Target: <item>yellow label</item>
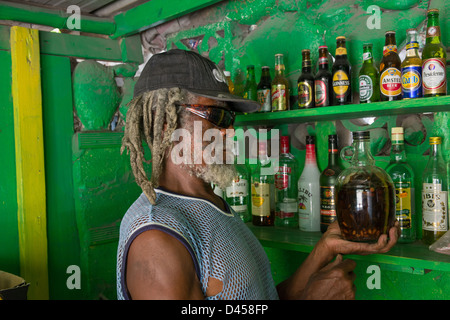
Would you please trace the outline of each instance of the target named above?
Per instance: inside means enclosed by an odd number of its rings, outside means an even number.
[[[338,47],[337,49],[336,47],[336,55],[347,55],[347,49],[342,47]]]
[[[338,95],[343,95],[348,91],[350,83],[349,80],[347,73],[341,70],[338,70],[333,76],[333,88],[334,92]]]
[[[267,183],[253,183],[251,187],[252,201],[252,215],[259,216],[269,216],[271,207],[270,198],[270,185]]]
[[[406,228],[408,229],[412,227],[411,222],[412,209],[411,202],[412,201],[411,196],[411,190],[409,187],[405,188],[396,183],[395,194],[396,192],[396,217],[400,224],[400,228]]]
[[[402,76],[400,71],[396,68],[388,68],[382,72],[380,79],[380,87],[382,94],[386,95],[387,96],[396,96],[401,94],[402,82]]]

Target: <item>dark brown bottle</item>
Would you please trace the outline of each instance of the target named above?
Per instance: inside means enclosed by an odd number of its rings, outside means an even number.
[[[299,109],[309,108],[313,108],[315,105],[314,82],[314,77],[312,73],[312,65],[310,57],[310,50],[304,49],[306,50],[302,50],[302,72],[298,80],[298,105]]]
[[[395,31],[387,31],[385,35],[385,45],[383,51],[383,57],[380,64],[380,95],[381,101],[387,101],[402,100],[402,90],[401,61],[399,56],[397,50],[395,35]]]
[[[332,77],[331,73],[329,70],[328,54],[328,50],[327,46],[319,46],[319,68],[317,73],[314,78],[315,106],[320,107],[331,106],[331,99]]]
[[[333,105],[343,105],[352,103],[351,76],[351,66],[348,60],[347,54],[346,43],[346,39],[343,35],[336,38],[337,44],[335,61],[332,68],[332,101]]]

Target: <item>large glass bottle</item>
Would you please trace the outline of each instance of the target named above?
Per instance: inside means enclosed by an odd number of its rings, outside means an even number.
[[[380,97],[380,90],[379,85],[380,77],[379,72],[377,68],[374,64],[373,53],[372,49],[373,45],[370,43],[363,45],[363,64],[359,73],[359,93],[360,103],[370,103],[379,101]]]
[[[267,66],[263,66],[261,72],[262,70],[260,81],[258,84],[257,89],[257,95],[258,101],[261,105],[260,113],[261,112],[271,112],[272,110],[271,97],[271,83],[270,68]]]
[[[385,34],[385,45],[383,49],[383,57],[380,64],[380,81],[381,101],[387,101],[402,100],[401,68],[401,61],[399,56],[397,52],[397,48],[395,35],[395,31],[387,31]]]
[[[407,243],[415,241],[416,237],[416,225],[415,204],[414,181],[414,173],[411,167],[408,163],[404,146],[404,135],[402,127],[393,127],[391,139],[392,144],[390,158],[390,163],[386,169],[386,171],[391,177],[394,183],[396,200],[396,217],[400,224],[401,234],[398,240],[399,243]]]
[[[258,159],[257,164],[251,175],[252,220],[254,225],[263,226],[273,226],[274,222],[275,202],[274,177],[272,168],[271,167],[271,161],[267,153],[267,142],[263,141],[259,141]]]
[[[336,55],[334,63],[332,69],[332,97],[333,105],[343,105],[352,103],[351,73],[351,66],[348,60],[347,54],[346,43],[346,39],[343,35],[336,38],[337,43],[336,50]]]
[[[445,163],[441,151],[441,137],[430,137],[429,140],[431,147],[429,159],[425,170],[423,174],[422,197],[422,241],[426,244],[431,244],[437,240],[448,231],[448,194],[447,171]]]
[[[424,97],[438,96],[447,95],[446,62],[446,51],[441,41],[441,32],[439,22],[439,9],[430,9],[427,13],[428,18],[427,27],[426,43],[423,49],[422,58],[423,63],[422,68],[423,93]]]
[[[403,99],[407,99],[416,98],[422,97],[422,60],[420,57],[418,52],[419,46],[417,39],[418,34],[416,29],[407,29],[407,35],[406,56],[401,66],[402,78],[402,93]]]
[[[271,89],[272,103],[272,111],[284,111],[290,109],[290,102],[289,83],[287,79],[284,75],[285,66],[283,60],[283,54],[275,54],[275,76],[271,83],[272,87]]]
[[[319,185],[320,172],[318,168],[316,160],[315,141],[315,136],[306,136],[306,150],[305,165],[301,175],[298,181],[298,203],[299,225],[300,230],[305,231],[312,231],[310,232],[320,231],[320,183]]]
[[[240,164],[238,160],[239,156],[239,142],[235,141],[234,147],[235,159],[234,164],[237,172],[237,176],[233,180],[230,186],[225,189],[224,195],[226,201],[230,206],[241,218],[245,222],[251,221],[250,204],[250,196],[249,192],[250,188],[250,177],[249,172],[245,164]]]
[[[310,57],[310,50],[306,49],[302,51],[302,71],[297,83],[298,89],[298,108],[301,109],[309,108],[313,108],[315,104],[314,83],[314,77],[312,73],[312,65]]]
[[[361,242],[376,242],[381,234],[387,233],[389,228],[393,226],[395,221],[395,194],[393,182],[389,175],[382,169],[375,165],[375,161],[370,151],[370,131],[363,131],[361,132],[352,132],[353,142],[352,146],[342,148],[341,153],[341,158],[346,160],[345,156],[346,151],[352,150],[353,154],[350,161],[351,166],[341,172],[336,182],[337,202],[337,217],[343,238],[347,240]]]
[[[289,136],[282,136],[280,139],[280,148],[279,165],[275,175],[275,201],[276,205],[275,216],[275,226],[290,227],[298,227],[297,188],[297,162],[293,155],[290,153],[289,142]]]
[[[254,67],[253,65],[249,65],[248,67],[247,65],[247,76],[244,89],[244,93],[243,97],[252,100],[257,101],[257,86],[255,78],[255,72]]]
[[[315,76],[314,81],[315,103],[315,107],[323,107],[331,105],[331,99],[332,77],[330,70],[329,72],[328,51],[328,46],[319,46],[319,56],[318,65],[319,63],[318,71]]]
[[[335,187],[337,178],[342,170],[339,164],[339,157],[337,141],[337,135],[328,135],[328,164],[327,166],[320,175],[320,226],[321,232],[325,232],[330,224],[336,220],[336,191]]]

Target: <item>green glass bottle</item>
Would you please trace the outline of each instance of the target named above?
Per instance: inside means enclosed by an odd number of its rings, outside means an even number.
[[[253,65],[249,65],[248,67],[247,65],[247,76],[245,84],[243,97],[247,99],[257,101],[257,86],[255,78],[255,70]]]
[[[370,43],[363,45],[363,64],[359,73],[359,91],[360,103],[367,103],[376,102],[380,100],[380,90],[379,85],[380,76],[379,72],[377,68],[374,64],[373,53],[372,49],[373,45]]]
[[[402,127],[394,127],[392,130],[392,135],[391,139],[392,143],[390,158],[391,156],[390,163],[386,169],[386,171],[391,177],[393,181],[395,189],[396,205],[396,218],[399,222],[401,231],[400,237],[398,241],[400,243],[407,243],[415,241],[416,237],[415,195],[414,190],[414,173],[411,167],[408,163],[404,146],[404,136]]]

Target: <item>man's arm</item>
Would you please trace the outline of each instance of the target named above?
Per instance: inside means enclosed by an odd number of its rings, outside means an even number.
[[[194,264],[191,256],[188,251],[180,241],[162,231],[156,230],[149,230],[139,235],[132,243],[128,252],[126,274],[126,283],[128,291],[133,300],[146,299],[156,299],[160,300],[165,299],[204,299],[199,280],[196,274]]]

